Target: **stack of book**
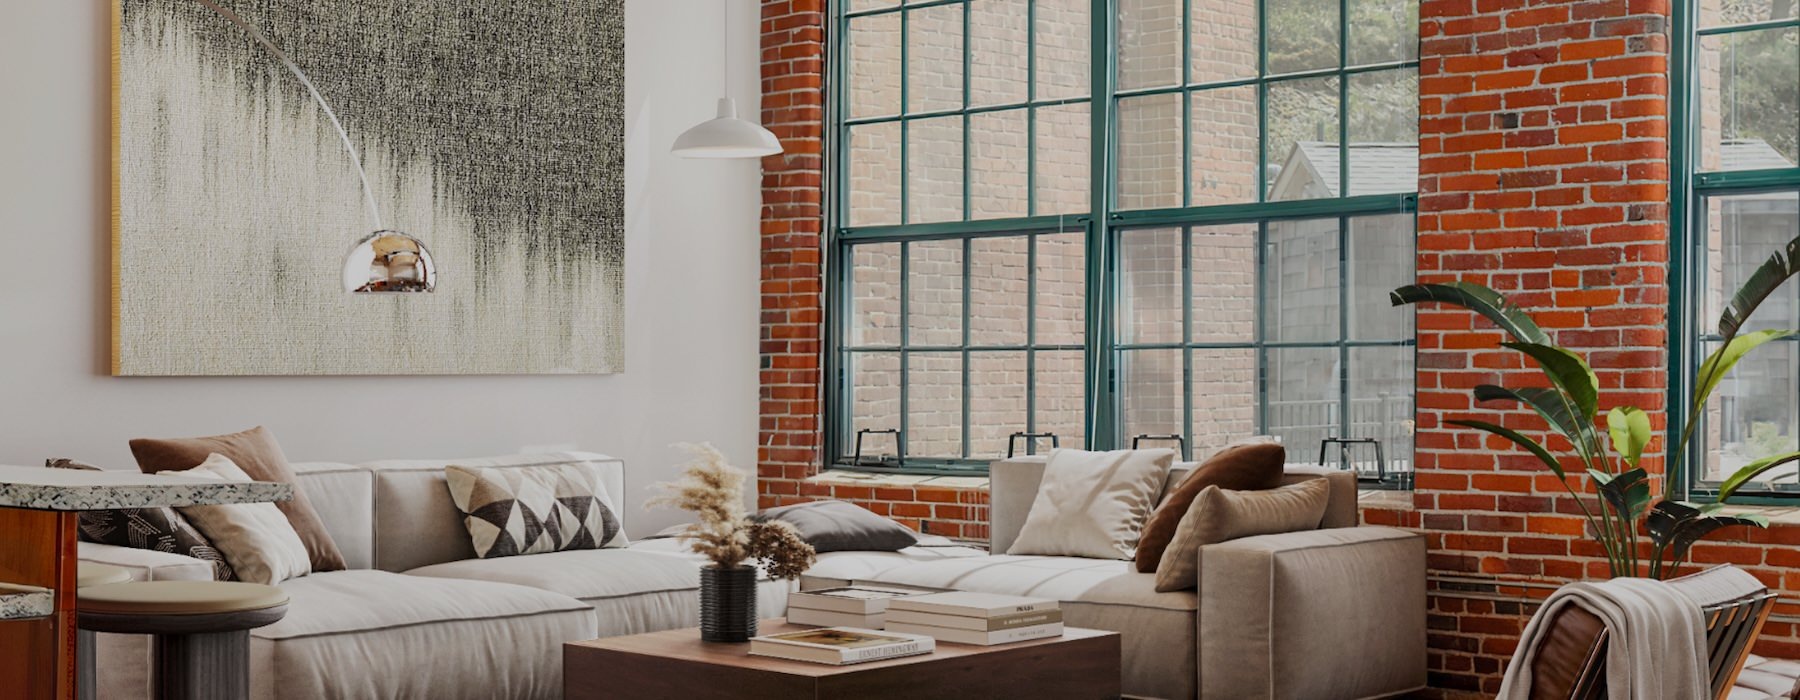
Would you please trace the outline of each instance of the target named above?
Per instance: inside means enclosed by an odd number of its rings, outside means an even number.
[[[1062,613],[1056,600],[971,592],[944,592],[896,598],[890,601],[887,610],[886,631],[925,635],[942,642],[975,645],[994,645],[1063,635]]]
[[[831,627],[803,631],[755,637],[751,640],[750,654],[770,657],[835,665],[844,665],[931,653],[935,648],[935,642],[930,636],[886,633],[852,628]]]
[[[883,629],[885,622],[885,615],[890,601],[901,597],[921,594],[921,590],[866,586],[849,586],[791,593],[788,599],[788,621],[793,624],[872,629]]]

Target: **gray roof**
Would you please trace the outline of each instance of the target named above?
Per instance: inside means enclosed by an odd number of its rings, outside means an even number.
[[[1720,151],[1721,161],[1725,170],[1747,170],[1784,168],[1793,167],[1794,163],[1785,158],[1780,152],[1761,139],[1728,139],[1722,141]]]

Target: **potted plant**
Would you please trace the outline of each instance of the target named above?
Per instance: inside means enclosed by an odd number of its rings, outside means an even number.
[[[1567,440],[1573,453],[1560,457],[1538,440],[1493,421],[1461,419],[1446,422],[1494,434],[1530,452],[1557,477],[1586,518],[1590,532],[1604,551],[1612,577],[1641,576],[1662,579],[1674,576],[1692,544],[1722,528],[1737,525],[1767,527],[1767,519],[1757,514],[1723,514],[1724,502],[1749,481],[1779,465],[1800,460],[1800,452],[1785,452],[1750,461],[1722,482],[1713,503],[1678,501],[1684,462],[1701,415],[1711,395],[1729,371],[1749,352],[1768,342],[1796,334],[1793,330],[1769,330],[1740,333],[1747,319],[1772,292],[1800,270],[1800,237],[1765,262],[1733,297],[1719,320],[1720,348],[1702,362],[1691,385],[1695,388],[1686,423],[1668,461],[1660,500],[1652,504],[1651,476],[1639,463],[1653,435],[1648,414],[1634,406],[1615,406],[1605,413],[1605,431],[1599,427],[1598,383],[1592,369],[1581,355],[1555,344],[1524,310],[1486,286],[1464,282],[1409,285],[1391,292],[1393,305],[1438,302],[1460,306],[1487,318],[1511,337],[1500,345],[1524,354],[1546,374],[1548,387],[1477,386],[1472,392],[1477,401],[1523,405],[1539,415],[1550,432]],[[1592,479],[1598,498],[1578,490],[1565,470],[1565,460]],[[1641,547],[1646,533],[1649,547]]]
[[[758,568],[777,579],[795,579],[815,562],[815,550],[786,522],[754,520],[745,514],[743,487],[749,475],[727,463],[726,458],[709,444],[677,446],[694,455],[677,481],[659,484],[665,494],[650,501],[651,506],[669,505],[695,513],[699,521],[677,537],[688,541],[691,549],[712,562],[701,569],[700,610],[702,640],[712,642],[747,642],[757,631],[756,585]]]

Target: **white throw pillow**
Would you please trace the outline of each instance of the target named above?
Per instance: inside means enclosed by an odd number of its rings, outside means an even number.
[[[1057,555],[1116,560],[1133,558],[1146,519],[1152,511],[1177,453],[1164,449],[1093,452],[1061,448],[1050,455],[1038,491],[1020,533],[1007,553],[1023,555]]]
[[[310,558],[303,542],[289,520],[274,503],[255,503],[180,507],[181,514],[207,538],[233,568],[239,581],[272,585],[288,579],[300,577],[311,572]],[[164,472],[176,476],[232,481],[254,481],[228,457],[214,453],[199,465],[189,470]]]

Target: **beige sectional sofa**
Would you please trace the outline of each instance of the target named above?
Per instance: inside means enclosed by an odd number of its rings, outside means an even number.
[[[827,553],[801,581],[802,590],[859,582],[970,590],[1054,598],[1062,601],[1067,624],[1122,632],[1125,692],[1133,697],[1321,700],[1388,696],[1426,685],[1425,543],[1419,535],[1391,528],[1359,526],[1353,473],[1290,466],[1287,482],[1323,477],[1331,482],[1330,502],[1321,530],[1244,538],[1202,548],[1199,590],[1157,593],[1153,574],[1137,574],[1131,562],[1068,557],[997,555],[966,547],[921,547],[902,553]],[[1015,539],[1036,496],[1046,462],[1042,457],[995,462],[991,474],[992,551],[1004,553]],[[1177,483],[1193,465],[1177,465],[1167,484]]]

